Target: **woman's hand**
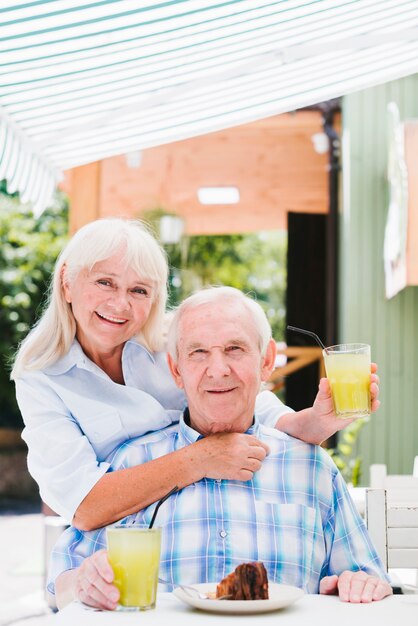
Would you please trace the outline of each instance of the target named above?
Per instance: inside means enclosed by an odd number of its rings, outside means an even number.
[[[74,595],[76,599],[90,606],[107,610],[114,610],[117,605],[119,597],[119,591],[113,583],[114,574],[107,558],[107,554],[106,550],[100,550],[84,560],[83,564],[76,571],[74,583]]]
[[[261,468],[262,462],[269,452],[269,447],[252,435],[237,433],[216,433],[200,440],[195,444],[198,456],[197,461],[203,468],[205,477],[216,479],[224,479],[246,481],[251,480],[254,473]]]
[[[342,420],[335,415],[332,400],[330,384],[328,378],[321,378],[319,386],[319,390],[313,405],[313,408],[316,412],[317,419],[322,420],[329,418],[338,420],[340,425],[336,430],[344,428],[347,423],[350,423],[354,420]],[[377,364],[373,363],[371,365],[370,387],[371,403],[371,412],[375,412],[380,407],[380,401],[378,400],[379,390],[379,378],[376,373],[377,369]],[[333,427],[339,424],[333,423]]]
[[[328,378],[321,378],[319,386],[319,390],[312,408],[312,422],[317,423],[312,425],[312,434],[315,439],[312,443],[320,443],[338,431],[344,429],[347,425],[352,423],[355,419],[344,419],[338,418],[335,414],[332,399],[330,384]],[[379,379],[376,373],[377,369],[377,365],[374,363],[371,364],[370,389],[371,399],[371,412],[376,411],[380,405],[378,398],[379,392]]]
[[[277,423],[276,427],[290,435],[312,444],[320,444],[338,431],[343,429],[354,421],[354,419],[344,419],[338,418],[335,414],[332,400],[330,384],[327,378],[321,378],[318,392],[312,407],[298,412],[283,415]],[[371,401],[371,411],[374,412],[380,407],[379,394],[379,378],[376,373],[377,369],[377,365],[372,362],[371,367],[370,387]]]

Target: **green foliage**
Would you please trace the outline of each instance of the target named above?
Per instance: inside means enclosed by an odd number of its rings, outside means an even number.
[[[56,259],[66,239],[68,227],[68,208],[65,198],[57,195],[54,205],[45,211],[38,219],[27,207],[20,204],[17,197],[8,195],[3,182],[0,186],[0,426],[21,427],[21,420],[15,399],[14,386],[9,379],[11,362],[18,345],[25,336],[38,317],[47,292],[49,281]]]
[[[334,461],[347,483],[351,483],[354,487],[358,486],[360,482],[362,469],[361,464],[361,458],[355,455],[357,441],[361,430],[368,421],[368,417],[354,421],[338,434],[338,442],[337,447],[326,449]]]
[[[173,307],[195,290],[208,285],[230,285],[255,296],[266,312],[273,329],[273,334],[276,340],[283,340],[285,332],[286,255],[287,247],[286,233],[277,231],[246,234],[183,237],[179,244],[165,244],[170,266],[170,303]],[[159,232],[158,223],[160,218],[168,213],[160,208],[147,213],[144,217],[158,237]]]

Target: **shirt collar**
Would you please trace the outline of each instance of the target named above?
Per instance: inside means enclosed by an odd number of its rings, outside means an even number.
[[[66,373],[74,367],[91,370],[99,369],[84,353],[81,346],[75,337],[68,352],[56,362],[44,369],[45,373],[52,375],[61,375]],[[156,363],[153,354],[144,346],[135,339],[131,339],[125,343],[122,354],[122,363],[133,353],[137,351],[144,352],[149,358],[152,363]]]
[[[179,423],[179,447],[183,447],[187,445],[191,444],[204,437],[197,431],[192,428],[189,424],[189,411],[187,407],[183,414],[180,418]],[[245,434],[249,434],[259,437],[260,424],[258,418],[254,416],[252,424]]]
[[[146,354],[149,358],[152,363],[155,363],[155,358],[152,352],[149,350],[135,338],[134,338],[127,341],[124,346],[122,356],[123,360],[126,354],[128,356],[132,353],[139,351]]]

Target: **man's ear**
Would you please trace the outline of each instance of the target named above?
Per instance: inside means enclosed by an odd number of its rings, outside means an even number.
[[[183,384],[181,375],[178,368],[178,364],[175,362],[170,353],[167,353],[168,366],[173,377],[177,387],[182,388],[183,388]]]
[[[64,297],[67,302],[67,303],[71,303],[71,293],[69,285],[67,278],[67,268],[65,263],[62,267],[60,272],[61,286],[64,296]]]
[[[263,382],[266,382],[270,377],[275,365],[276,356],[277,352],[277,347],[275,342],[272,338],[268,344],[265,354],[263,358],[261,372],[261,378]]]

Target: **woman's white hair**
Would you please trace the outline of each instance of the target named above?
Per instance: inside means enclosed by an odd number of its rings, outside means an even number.
[[[120,251],[127,266],[133,270],[142,278],[153,282],[153,301],[150,314],[139,334],[139,340],[148,348],[153,351],[161,348],[163,322],[167,298],[167,286],[168,268],[165,253],[142,221],[117,218],[106,218],[91,222],[76,232],[58,257],[49,290],[48,300],[42,316],[24,340],[18,350],[11,376],[13,380],[25,370],[39,370],[51,365],[68,352],[76,334],[76,324],[70,304],[65,300],[62,283],[65,270],[65,280],[71,283],[83,269],[91,270],[96,263],[107,259]]]
[[[261,306],[253,299],[236,288],[225,286],[213,286],[202,289],[185,299],[174,312],[167,338],[167,349],[171,356],[176,361],[178,357],[178,337],[180,322],[183,316],[186,312],[207,304],[222,301],[240,302],[247,309],[253,320],[259,339],[259,346],[262,356],[264,356],[269,342],[272,337],[272,330],[265,313]],[[218,321],[222,325],[222,318]]]

